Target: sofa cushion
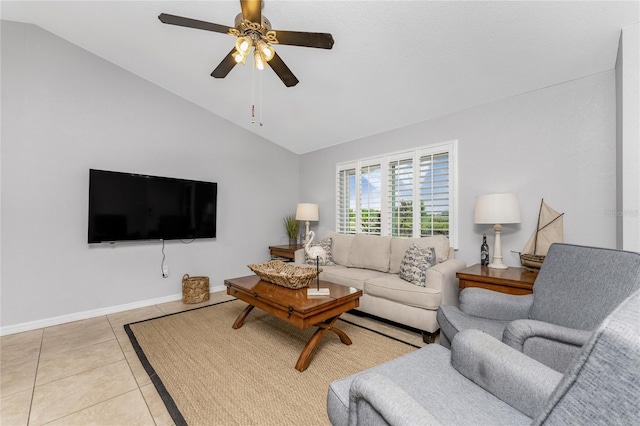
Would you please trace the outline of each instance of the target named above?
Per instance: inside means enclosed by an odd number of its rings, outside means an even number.
[[[414,285],[402,279],[396,274],[387,274],[380,277],[367,280],[364,285],[364,293],[368,295],[382,298],[402,304],[430,310],[437,310],[441,302],[441,293],[431,288],[423,287]]]
[[[396,274],[400,272],[400,265],[406,252],[413,243],[422,248],[433,247],[435,248],[437,263],[441,263],[447,260],[449,255],[450,242],[446,236],[439,235],[437,236],[418,238],[392,238],[390,245],[391,250],[390,259],[389,272]]]
[[[339,234],[335,232],[331,231],[327,231],[323,237],[332,239],[332,258],[335,263],[340,265],[349,266],[349,255],[351,248],[355,235],[345,234]]]
[[[352,243],[347,266],[358,268],[362,268],[385,272],[389,272],[390,252],[390,245],[391,237],[360,234],[356,234]]]
[[[310,248],[311,247],[317,246],[323,249],[326,255],[324,259],[320,255],[318,264],[321,266],[331,266],[335,265],[332,258],[332,238],[326,238],[318,242],[310,244]],[[305,264],[316,265],[316,258],[310,258],[307,253],[307,251],[305,248]]]
[[[399,277],[415,285],[424,287],[426,284],[426,270],[435,263],[435,257],[434,253],[435,249],[431,248],[420,248],[414,242],[406,252],[400,267]]]
[[[328,266],[323,267],[323,271],[320,275],[321,280],[352,287],[363,290],[365,281],[371,279],[385,276],[387,274],[380,272],[366,269],[350,268],[340,265]]]

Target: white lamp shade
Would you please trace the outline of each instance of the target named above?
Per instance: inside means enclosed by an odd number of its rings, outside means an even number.
[[[521,218],[518,197],[516,194],[491,194],[489,195],[477,196],[475,201],[474,218],[474,223],[479,224],[502,224],[521,223]]]
[[[296,216],[296,220],[307,221],[318,221],[319,219],[318,208],[318,204],[303,203],[297,204]]]

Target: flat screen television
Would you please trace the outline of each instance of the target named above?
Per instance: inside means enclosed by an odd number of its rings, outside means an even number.
[[[89,198],[88,243],[96,243],[143,240],[164,240],[206,238],[216,238],[217,183],[90,169],[89,190]]]

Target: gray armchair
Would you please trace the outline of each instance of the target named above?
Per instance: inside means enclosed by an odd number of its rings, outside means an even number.
[[[640,424],[640,410],[637,398],[640,392],[640,292],[636,292],[617,307],[592,334],[564,375],[550,368],[478,330],[467,330],[456,333],[450,350],[438,345],[431,345],[370,369],[334,382],[329,387],[327,398],[328,417],[334,426],[349,425],[493,425]]]
[[[459,307],[441,305],[436,316],[441,329],[440,341],[443,346],[450,347],[450,342],[457,333],[466,329],[478,329],[487,333],[529,356],[562,373],[599,323],[623,300],[640,287],[640,253],[565,244],[553,244],[534,283],[532,295],[519,296],[504,294],[480,288],[466,288],[459,295]]]

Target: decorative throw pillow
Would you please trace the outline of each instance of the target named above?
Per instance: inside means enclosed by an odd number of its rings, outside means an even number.
[[[400,270],[399,277],[415,285],[424,287],[426,284],[426,273],[427,269],[434,265],[436,261],[435,251],[432,247],[426,248],[421,248],[415,244],[412,244],[405,254],[400,266]]]
[[[313,247],[319,247],[324,250],[325,256],[320,255],[318,264],[321,266],[334,266],[335,264],[333,261],[331,252],[332,240],[331,238],[326,238],[316,243],[312,243],[310,246],[310,250],[313,250]],[[305,264],[316,265],[316,257],[309,257],[309,253],[305,247]]]
[[[427,259],[430,264],[430,266],[435,266],[437,263],[437,256],[435,247],[429,247],[428,250],[431,250],[431,257],[430,255]],[[425,248],[421,249],[424,250],[424,249]]]

